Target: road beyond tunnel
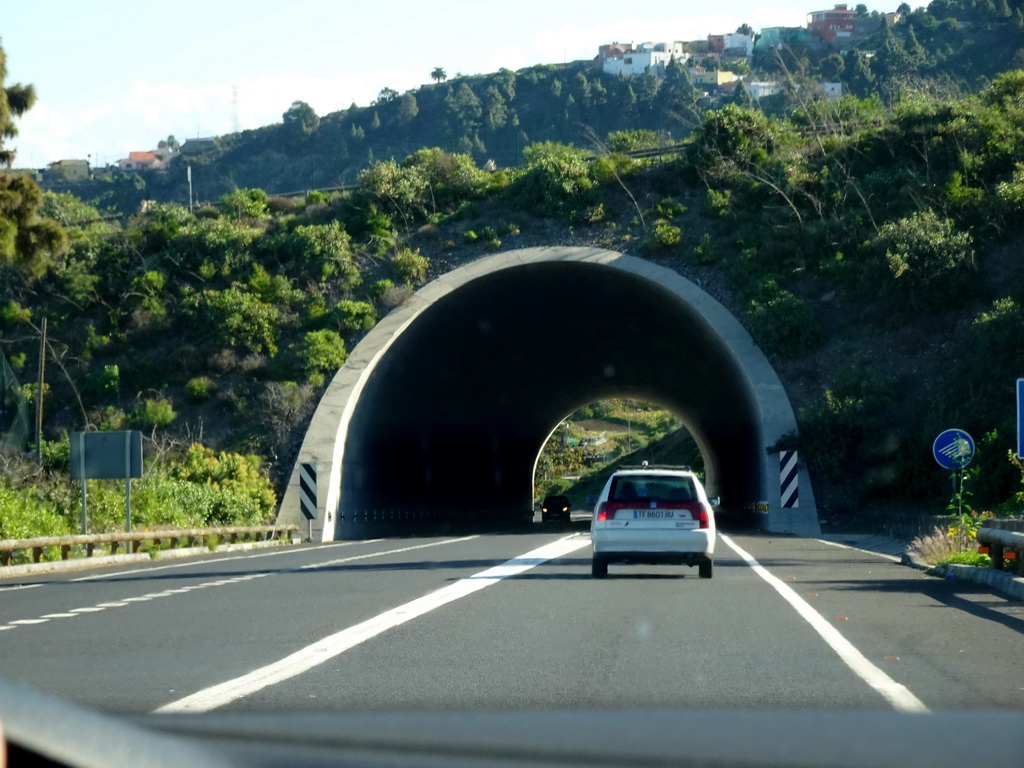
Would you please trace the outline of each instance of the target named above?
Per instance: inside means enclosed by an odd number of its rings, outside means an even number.
[[[696,440],[706,463],[708,495],[720,495],[724,507],[737,510],[766,501],[770,510],[761,518],[768,529],[816,533],[817,519],[808,479],[803,472],[800,509],[779,510],[777,459],[765,449],[797,426],[778,376],[734,316],[695,284],[670,270],[625,254],[590,248],[532,248],[494,255],[452,271],[429,284],[382,320],[355,349],[326,392],[312,420],[298,460],[317,464],[319,539],[358,538],[412,531],[425,520],[469,523],[493,529],[532,520],[534,469],[538,454],[555,425],[579,406],[608,397],[631,397],[657,403],[677,414]],[[298,463],[278,516],[281,522],[299,522]]]

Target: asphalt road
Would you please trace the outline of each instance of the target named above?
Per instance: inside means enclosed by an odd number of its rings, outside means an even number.
[[[310,546],[98,570],[72,575],[0,580],[0,676],[109,712],[236,711],[657,708],[847,710],[1024,709],[1024,607],[973,585],[935,579],[878,555],[813,540],[748,533],[732,535],[718,541],[714,579],[701,581],[692,567],[612,566],[607,580],[591,579],[589,543],[584,522],[566,526],[534,526],[536,532],[468,537],[395,539]]]

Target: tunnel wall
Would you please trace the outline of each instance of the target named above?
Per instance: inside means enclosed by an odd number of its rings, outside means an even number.
[[[607,250],[582,248],[535,248],[496,254],[448,273],[423,288],[385,318],[358,344],[325,393],[310,424],[278,520],[305,524],[298,510],[298,463],[316,462],[319,487],[316,539],[369,535],[386,520],[390,531],[418,518],[494,518],[495,523],[520,519],[532,512],[534,459],[554,425],[580,405],[610,396],[631,396],[660,403],[679,415],[698,441],[706,460],[708,493],[736,503],[768,502],[765,528],[805,533],[818,532],[810,480],[802,473],[800,509],[779,508],[777,458],[764,449],[796,428],[792,409],[776,373],[736,318],[698,286],[676,273],[643,260]]]

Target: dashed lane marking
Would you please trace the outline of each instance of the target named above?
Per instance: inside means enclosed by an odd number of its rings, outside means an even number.
[[[50,614],[42,618],[14,620],[0,626],[0,631],[44,623],[57,618],[69,618],[88,613],[96,613],[113,608],[129,606],[134,603],[146,602],[159,598],[182,594],[215,586],[225,586],[240,583],[270,576],[332,567],[350,562],[391,555],[475,539],[474,535],[382,551],[362,554],[290,568],[242,575],[228,579],[220,579],[175,589],[169,589],[140,596],[130,597],[120,601],[111,601],[90,606],[71,609],[67,612],[58,614]]]
[[[156,712],[206,712],[226,705],[303,673],[389,630],[496,583],[529,570],[550,560],[561,557],[590,544],[589,536],[572,535],[548,544],[488,569],[482,571],[324,638],[277,661],[234,679],[210,687],[160,707]]]

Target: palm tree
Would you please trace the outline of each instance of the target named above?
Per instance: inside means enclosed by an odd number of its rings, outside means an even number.
[[[444,81],[447,79],[447,75],[445,71],[442,67],[435,67],[431,73],[431,77],[435,82],[439,83]]]

